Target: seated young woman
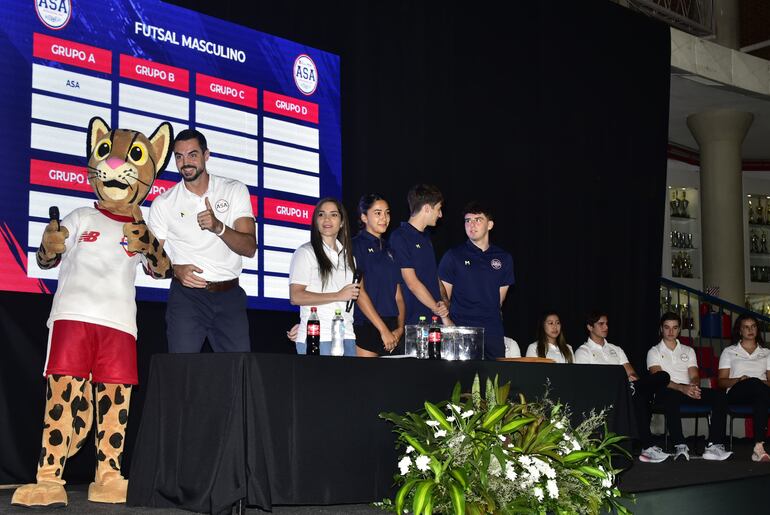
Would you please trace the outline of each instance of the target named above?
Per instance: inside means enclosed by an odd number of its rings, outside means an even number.
[[[529,345],[526,352],[526,357],[538,357],[551,359],[558,363],[573,363],[574,360],[572,347],[566,341],[565,335],[561,327],[561,323],[559,315],[554,311],[548,311],[542,315],[538,323],[537,336],[537,340]]]
[[[770,368],[770,350],[766,348],[757,321],[753,316],[747,314],[738,316],[733,327],[733,345],[725,348],[720,355],[718,381],[720,387],[727,389],[728,404],[749,404],[752,408],[754,436],[753,435],[754,447],[751,459],[756,462],[770,462],[770,458],[764,446],[767,431],[768,409],[770,405],[770,389],[767,372]]]

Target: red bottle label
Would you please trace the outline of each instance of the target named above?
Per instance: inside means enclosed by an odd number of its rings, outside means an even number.
[[[441,343],[442,338],[441,336],[441,332],[439,331],[432,331],[430,332],[429,333],[429,342],[434,343]]]
[[[307,326],[307,335],[310,336],[320,336],[320,324],[316,323],[309,323]]]

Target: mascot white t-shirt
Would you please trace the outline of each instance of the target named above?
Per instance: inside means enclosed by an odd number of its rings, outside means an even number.
[[[85,207],[74,210],[61,221],[61,225],[68,229],[69,235],[65,243],[66,249],[61,262],[57,289],[47,324],[50,328],[55,320],[72,320],[92,323],[116,329],[137,336],[135,292],[134,284],[138,264],[143,255],[129,252],[126,248],[123,227],[126,222],[132,222],[132,218],[118,215],[96,208]]]

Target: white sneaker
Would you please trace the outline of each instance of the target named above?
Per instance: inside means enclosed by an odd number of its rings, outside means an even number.
[[[755,462],[770,462],[770,457],[765,450],[763,444],[759,443],[755,445],[751,459]]]
[[[656,446],[652,446],[647,448],[643,450],[639,457],[639,461],[650,463],[659,463],[664,461],[671,455],[664,452],[661,448]]]
[[[683,456],[688,462],[690,458],[689,455],[689,449],[687,445],[685,444],[677,444],[679,445],[675,445],[675,451],[674,460],[678,459],[681,456]]]
[[[721,461],[725,460],[730,457],[734,453],[731,451],[726,451],[723,444],[711,444],[707,445],[703,454],[702,458],[706,460],[712,460]]]

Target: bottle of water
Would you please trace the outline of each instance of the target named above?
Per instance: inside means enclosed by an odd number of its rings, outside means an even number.
[[[335,309],[335,315],[332,321],[332,333],[331,356],[344,356],[344,350],[345,322],[341,314],[341,309]]]
[[[416,357],[419,359],[428,359],[429,356],[428,351],[428,339],[429,327],[425,316],[420,316],[417,327],[416,344]]]

